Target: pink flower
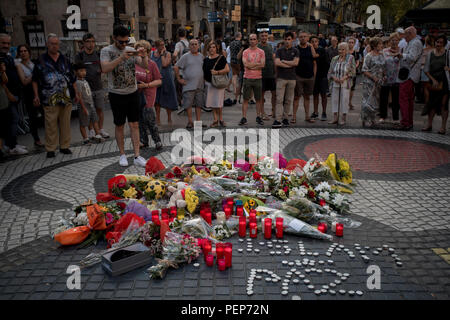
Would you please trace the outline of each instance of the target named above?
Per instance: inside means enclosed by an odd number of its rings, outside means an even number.
[[[235,161],[234,166],[237,168],[239,168],[245,172],[248,172],[250,169],[250,164],[246,161],[241,159],[237,159],[239,160]]]
[[[273,157],[275,161],[275,162],[279,168],[284,169],[282,168],[286,168],[287,164],[287,160],[279,153],[278,152],[274,153]]]
[[[109,224],[113,222],[114,220],[114,218],[112,214],[108,212],[107,214],[106,212],[106,223]]]

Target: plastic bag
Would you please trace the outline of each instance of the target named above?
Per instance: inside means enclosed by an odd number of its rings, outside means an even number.
[[[219,185],[210,180],[197,175],[193,179],[191,184],[191,188],[195,191],[200,198],[207,201],[212,201],[216,202],[222,199],[225,195],[225,190]]]
[[[197,238],[210,238],[213,234],[213,229],[203,218],[199,217],[194,219],[188,220],[183,221],[182,225],[180,227],[174,228],[173,232],[176,232],[190,235]]]
[[[91,229],[87,226],[79,226],[81,227],[76,227],[59,233],[55,235],[54,239],[62,245],[74,245],[82,243],[89,235],[91,231]]]
[[[105,230],[106,228],[106,222],[105,215],[98,204],[96,204],[86,207],[87,217],[88,215],[89,223],[90,227],[94,230]]]
[[[113,189],[113,188],[117,187],[119,188],[123,188],[125,187],[127,182],[126,177],[122,175],[118,175],[118,176],[112,178],[108,180],[108,192],[111,193]]]
[[[151,221],[151,213],[149,209],[145,206],[136,201],[132,200],[134,201],[129,201],[125,209],[124,214],[129,213],[133,213],[141,217],[146,221]]]
[[[303,236],[318,239],[331,241],[333,236],[326,234],[322,233],[315,228],[308,224],[287,214],[280,210],[278,210],[269,214],[268,217],[275,221],[277,217],[283,218],[283,224],[284,232],[287,233],[299,236]]]

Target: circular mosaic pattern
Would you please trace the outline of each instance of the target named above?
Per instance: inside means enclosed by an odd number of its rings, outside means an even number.
[[[336,153],[339,157],[347,160],[357,178],[376,178],[401,179],[411,179],[418,178],[417,174],[421,173],[421,178],[426,174],[433,177],[449,175],[450,161],[450,147],[436,143],[424,142],[420,140],[379,136],[375,137],[320,135],[296,140],[287,145],[284,151],[287,157],[309,159],[307,158],[318,156],[324,161],[330,153]]]

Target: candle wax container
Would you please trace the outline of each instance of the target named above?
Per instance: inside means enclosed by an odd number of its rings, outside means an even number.
[[[219,271],[225,271],[226,269],[226,264],[225,259],[221,258],[223,259],[219,259],[217,260],[218,262],[218,267]]]
[[[212,267],[214,263],[214,255],[210,253],[206,256],[205,261],[206,261],[206,265],[209,267]]]
[[[206,259],[206,257],[210,252],[211,254],[212,249],[212,245],[209,243],[205,243],[203,246],[203,252],[205,256]]]
[[[276,237],[279,238],[283,238],[283,221],[276,221]]]
[[[319,224],[317,228],[319,232],[320,231],[322,233],[326,233],[326,226],[325,228],[323,224]]]
[[[226,221],[226,217],[225,212],[221,211],[220,211],[216,213],[217,222],[220,223],[222,223]]]
[[[341,237],[343,236],[343,233],[344,229],[343,224],[337,223],[336,226],[336,230],[335,235]]]
[[[221,243],[219,247],[219,244],[216,244],[216,251],[217,261],[218,263],[220,258],[221,260],[224,256],[224,249]]]
[[[240,217],[244,216],[243,209],[243,207],[239,206],[236,208],[236,215]]]
[[[242,220],[241,218],[239,221],[239,236],[242,237],[246,237],[246,221],[244,216]]]
[[[227,243],[225,248],[224,251],[224,256],[227,268],[232,266],[232,247],[231,243]]]
[[[250,229],[250,237],[252,238],[256,238],[257,236],[257,224],[253,222],[252,221],[249,225]]]
[[[332,222],[332,224],[331,228],[332,232],[336,232],[336,226],[337,222]]]
[[[225,213],[225,215],[227,219],[232,215],[232,209],[231,207],[227,205],[227,206],[224,211]]]

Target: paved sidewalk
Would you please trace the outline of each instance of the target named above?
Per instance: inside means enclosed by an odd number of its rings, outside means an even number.
[[[356,183],[355,193],[350,196],[352,219],[363,222],[359,228],[345,230],[344,238],[333,238],[337,246],[330,257],[325,255],[332,243],[286,235],[287,243],[272,242],[274,249],[269,249],[261,234],[251,244],[261,252],[248,251],[247,240],[240,242],[237,236],[233,237],[233,267],[225,272],[206,267],[201,256],[198,268],[191,265],[169,270],[165,280],[151,281],[145,267],[115,278],[107,276],[99,266],[82,269],[82,290],[67,290],[67,266],[76,264],[89,253],[104,249],[105,243],[84,249],[58,247],[49,236],[60,218],[88,199],[95,199],[96,192],[106,192],[108,179],[119,173],[144,173],[144,169],[133,166],[125,168],[118,166],[118,150],[114,140],[110,139],[103,143],[86,146],[74,143],[72,155],[57,154],[56,158],[46,160],[45,153],[37,153],[0,163],[0,299],[232,299],[239,300],[272,299],[290,300],[296,295],[305,300],[324,299],[450,299],[450,198],[450,140],[447,136],[417,131],[404,132],[385,129],[375,130],[361,129],[355,111],[345,129],[328,126],[303,125],[300,115],[297,126],[270,131],[279,135],[280,149],[286,158],[319,156],[323,157],[334,151],[347,159],[353,169]],[[173,144],[168,130],[162,136],[164,148],[158,154],[151,148],[142,150],[145,158],[156,155],[167,165],[171,164],[170,154]],[[381,271],[381,289],[367,289],[368,265],[377,265]],[[252,271],[262,278],[254,282],[254,294],[249,297],[246,293],[246,284]],[[225,108],[226,121],[231,124],[231,117],[239,121],[240,107]],[[287,295],[281,282],[265,281],[271,275],[264,271],[270,271],[288,283]],[[127,137],[125,145],[128,156],[132,156],[131,140]],[[177,126],[184,127],[183,118],[175,116]],[[371,259],[367,265],[360,256],[367,254]],[[304,246],[307,252],[304,256],[300,255],[299,246]],[[288,256],[284,252],[284,245],[293,250]],[[350,249],[357,256],[352,260],[347,253]],[[314,290],[328,290],[317,295]],[[250,121],[248,128],[255,127]],[[74,121],[73,130],[78,130]],[[361,297],[355,291],[362,291]]]

